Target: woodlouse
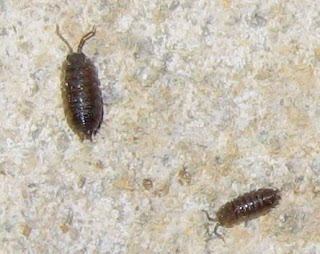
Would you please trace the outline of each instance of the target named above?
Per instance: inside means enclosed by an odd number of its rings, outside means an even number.
[[[214,229],[214,233],[219,239],[225,240],[217,231],[219,226],[232,227],[232,226],[241,222],[250,220],[259,216],[263,215],[268,212],[278,204],[281,198],[279,189],[262,188],[257,190],[246,193],[225,204],[218,210],[216,214],[216,218],[211,218],[206,210],[205,212],[209,221],[213,221],[217,222],[217,223]]]
[[[100,127],[103,119],[103,102],[100,87],[100,83],[96,69],[93,63],[82,51],[82,49],[87,40],[95,36],[96,31],[95,27],[89,32],[82,37],[78,46],[77,52],[73,52],[72,48],[66,39],[60,34],[59,27],[57,24],[56,28],[56,32],[60,39],[66,44],[70,51],[63,66],[63,81],[61,86],[64,108],[68,123],[73,131],[78,135],[81,140],[88,139],[92,140],[92,136],[96,134]]]

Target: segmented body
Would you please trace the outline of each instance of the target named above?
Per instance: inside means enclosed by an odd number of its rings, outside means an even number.
[[[63,68],[64,74],[64,78],[62,86],[62,96],[63,94],[64,107],[68,122],[71,128],[77,133],[81,140],[86,139],[92,140],[92,136],[96,134],[100,127],[103,119],[103,102],[100,87],[100,83],[96,69],[91,60],[82,53],[82,47],[86,41],[95,35],[95,29],[83,36],[78,47],[78,51],[74,53],[70,45],[61,35],[57,26],[57,33],[62,40],[66,43],[70,50]]]
[[[268,212],[273,208],[278,205],[281,198],[279,189],[273,189],[263,188],[257,190],[246,193],[225,204],[218,210],[216,214],[216,218],[211,218],[206,210],[205,210],[208,219],[211,221],[215,221],[218,222],[215,227],[214,230],[215,235],[221,239],[224,240],[223,236],[218,233],[217,230],[219,226],[231,227],[238,223],[252,219],[257,217],[263,215]]]
[[[227,203],[220,208],[216,214],[217,219],[221,226],[232,226],[237,223],[251,219],[264,214],[277,205],[280,199],[280,194],[279,190],[275,189],[261,189],[246,193]]]

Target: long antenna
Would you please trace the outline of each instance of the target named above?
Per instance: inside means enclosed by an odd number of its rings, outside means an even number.
[[[83,36],[79,44],[77,52],[80,53],[82,52],[82,49],[86,41],[95,36],[96,32],[96,28],[97,27],[93,26],[92,30]]]
[[[56,26],[56,33],[62,41],[66,44],[69,49],[70,53],[73,53],[73,50],[71,46],[68,41],[64,38],[60,32],[59,26],[57,24]]]

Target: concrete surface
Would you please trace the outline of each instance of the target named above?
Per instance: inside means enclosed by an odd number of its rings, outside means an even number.
[[[0,5],[0,71],[0,123],[0,253],[250,253],[286,253],[313,254],[320,253],[320,64],[320,2],[311,0],[263,1],[203,0],[167,1],[131,0],[89,1],[1,0]],[[70,129],[65,119],[59,86],[62,64],[69,50],[55,34],[56,23],[72,46],[76,47],[82,35],[96,25],[98,34],[85,45],[84,51],[96,64],[101,81],[106,113],[104,122],[93,143],[80,141]],[[225,237],[226,243],[207,233],[213,231],[214,223],[209,225],[202,209],[208,210],[212,215],[224,203],[245,192],[262,187],[273,187],[282,189],[282,200],[279,206],[266,215],[231,228],[220,228],[219,232]]]

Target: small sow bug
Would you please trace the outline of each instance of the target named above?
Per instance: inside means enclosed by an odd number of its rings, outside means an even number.
[[[224,240],[223,236],[218,233],[217,230],[219,226],[231,227],[236,224],[252,219],[265,214],[268,212],[278,204],[281,198],[279,189],[273,189],[264,188],[246,193],[225,204],[218,210],[216,214],[216,218],[211,218],[206,210],[205,212],[209,221],[213,221],[217,222],[217,223],[214,229],[214,234],[220,239]]]
[[[82,49],[86,41],[95,36],[96,31],[95,27],[89,32],[83,36],[78,46],[77,52],[73,52],[72,48],[66,39],[61,34],[57,24],[56,32],[60,39],[66,44],[70,51],[63,66],[63,81],[61,86],[64,108],[67,120],[72,130],[78,135],[81,140],[88,139],[92,141],[92,136],[96,134],[100,127],[103,119],[103,102],[100,87],[100,83],[96,69],[92,61],[82,53]]]

